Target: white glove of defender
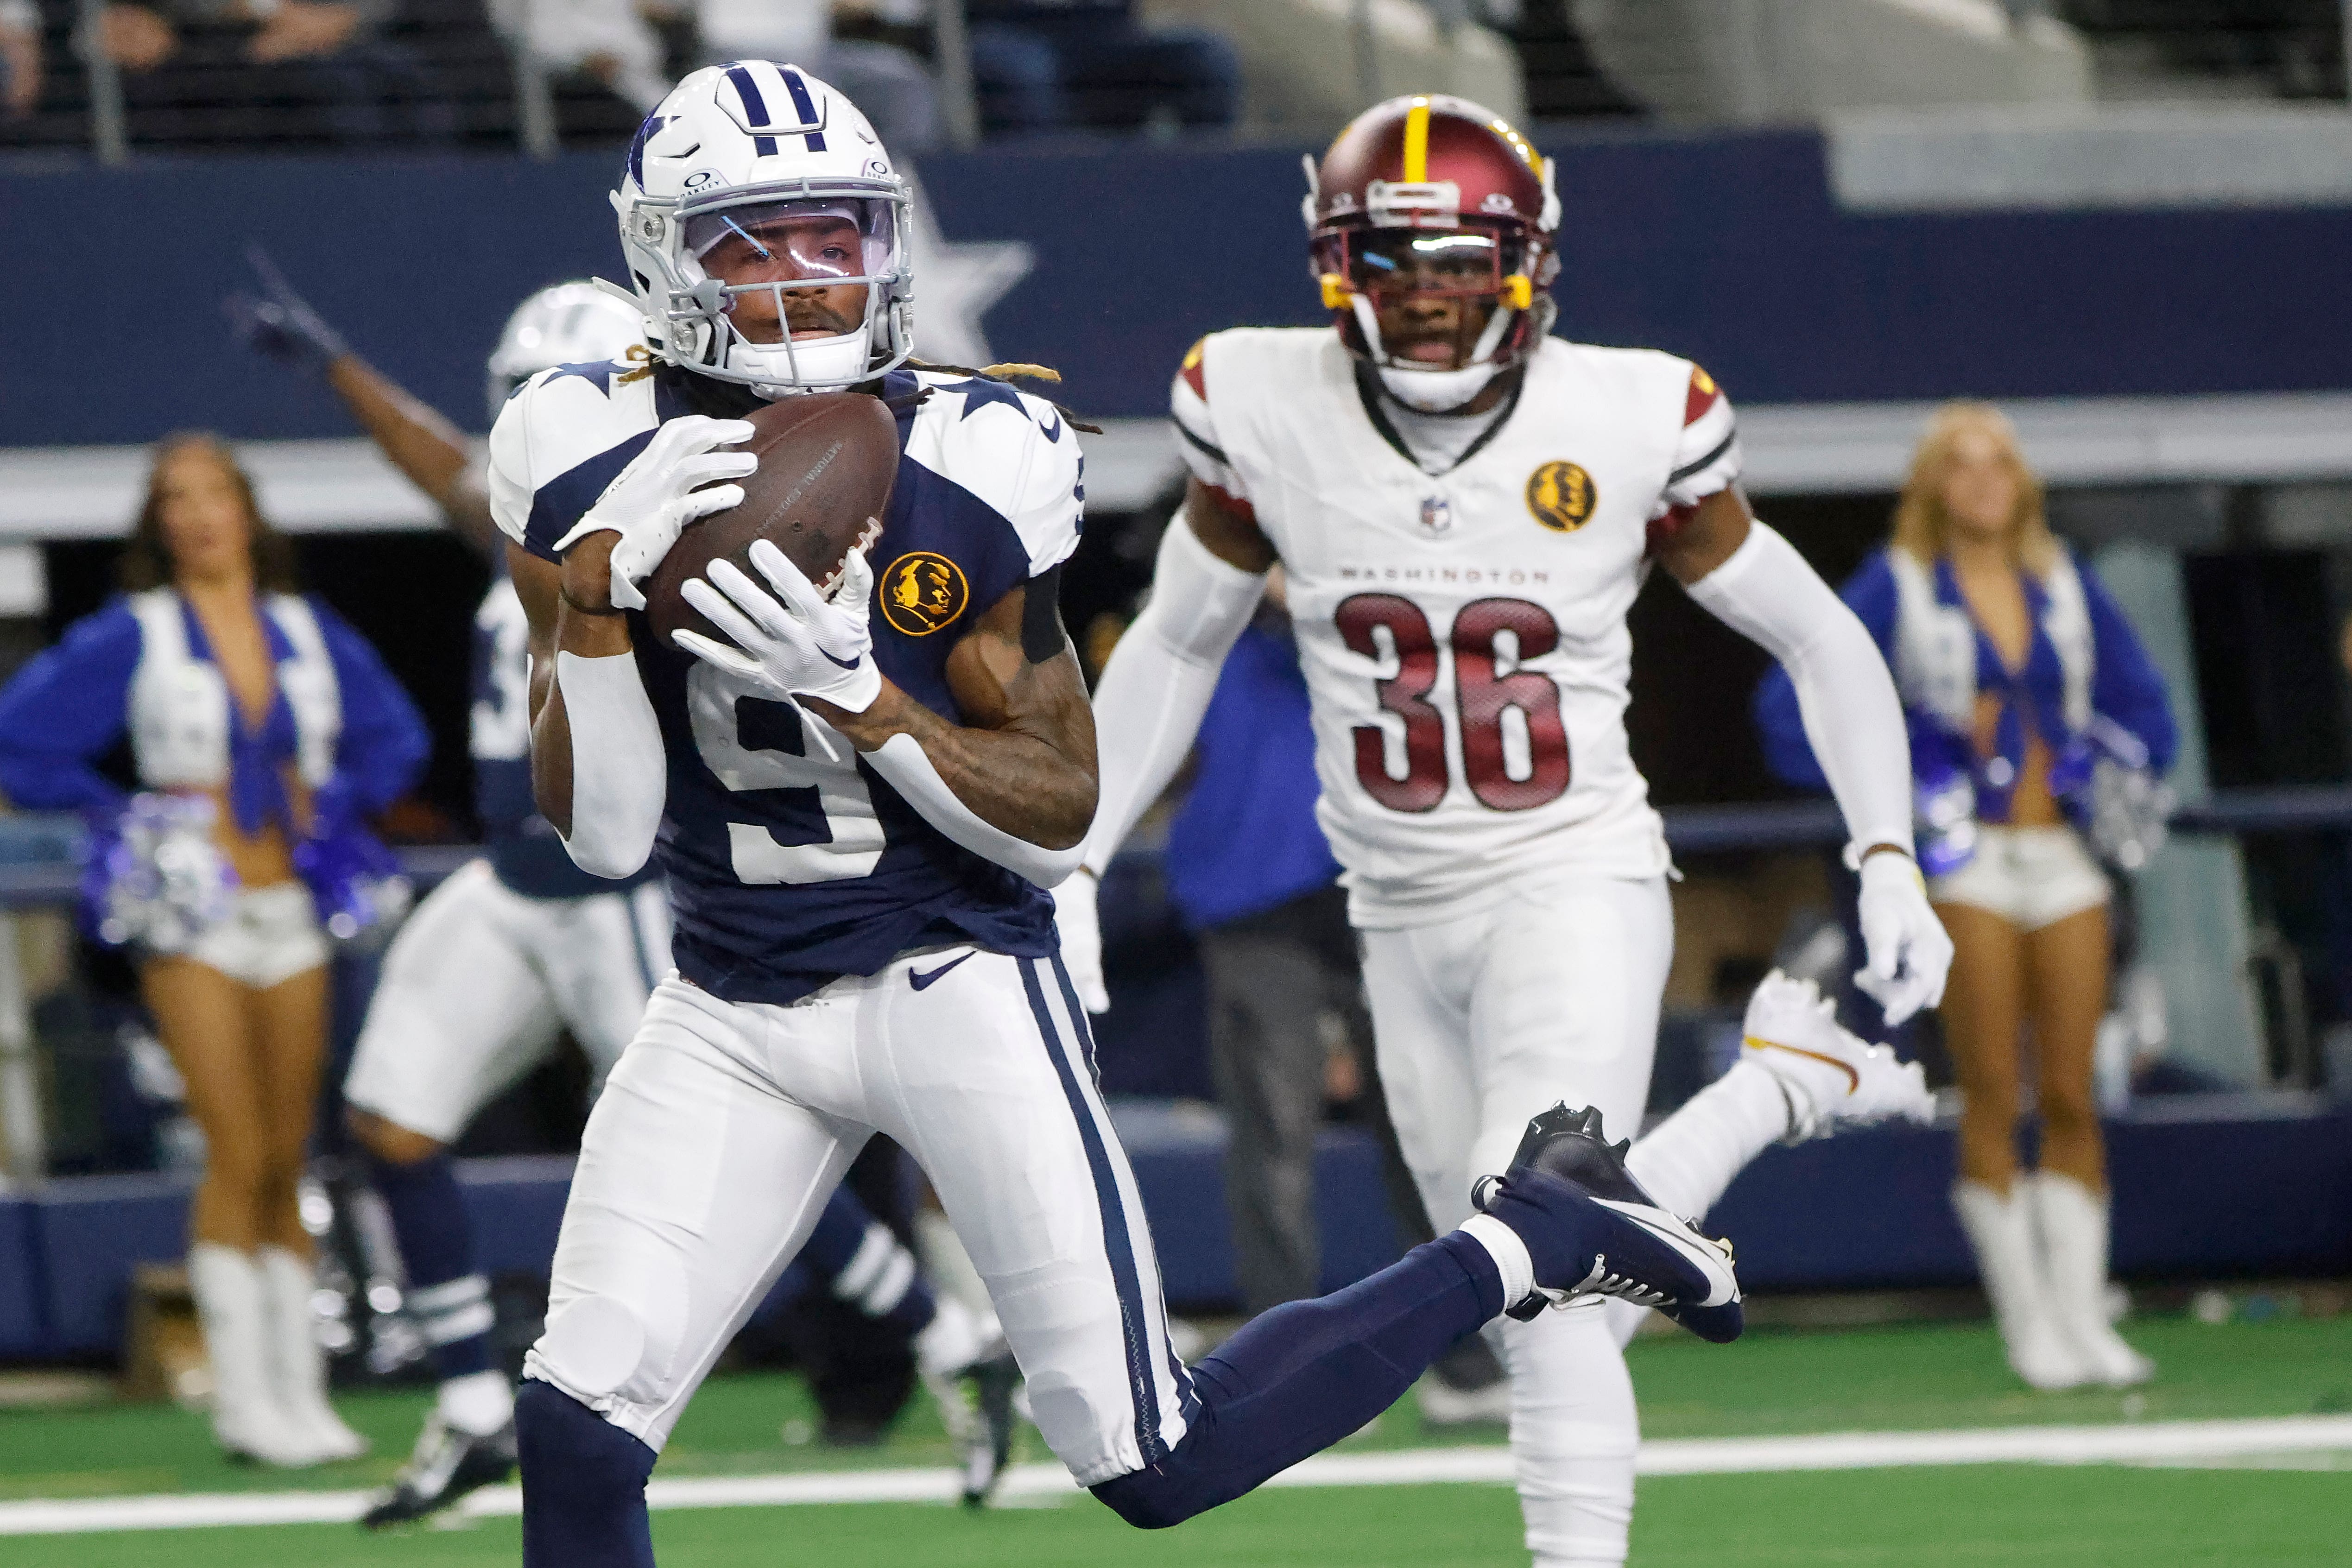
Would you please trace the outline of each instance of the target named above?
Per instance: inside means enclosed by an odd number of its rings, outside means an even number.
[[[588,511],[554,546],[559,553],[592,533],[610,531],[622,535],[611,556],[610,593],[614,606],[642,610],[647,602],[638,585],[661,562],[687,523],[740,504],[745,495],[740,485],[711,481],[740,479],[756,472],[759,461],[753,454],[715,450],[751,439],[756,429],[747,422],[687,415],[662,424],[646,447],[617,474]]]
[[[1107,1013],[1109,1003],[1102,968],[1102,945],[1097,910],[1098,883],[1095,874],[1082,867],[1052,889],[1063,965],[1082,1005],[1089,1014]]]
[[[1886,851],[1866,857],[1861,863],[1858,911],[1867,965],[1853,976],[1857,987],[1881,1004],[1888,1026],[1899,1025],[1921,1010],[1940,1004],[1953,956],[1953,944],[1929,904],[1925,885],[1915,860],[1905,854]]]
[[[761,538],[751,545],[748,558],[774,591],[772,596],[727,559],[713,560],[707,568],[709,580],[690,579],[683,585],[682,595],[733,643],[733,647],[683,629],[673,635],[685,650],[777,700],[820,699],[855,714],[866,710],[879,695],[882,679],[873,658],[869,621],[872,576],[862,548],[849,550],[830,593],[821,593],[773,542]]]

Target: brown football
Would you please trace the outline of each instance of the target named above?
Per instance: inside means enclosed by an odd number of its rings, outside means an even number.
[[[707,576],[707,564],[723,555],[764,587],[765,580],[750,565],[749,548],[759,538],[770,539],[813,583],[825,584],[872,520],[885,516],[899,458],[896,419],[880,399],[857,392],[793,395],[765,405],[746,416],[757,434],[735,450],[749,451],[760,459],[757,472],[740,481],[745,493],[742,503],[688,524],[645,584],[649,622],[666,647],[677,628],[715,636],[714,628],[681,595],[687,580]]]

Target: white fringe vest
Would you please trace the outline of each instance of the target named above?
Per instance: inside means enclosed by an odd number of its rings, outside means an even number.
[[[1937,600],[1935,571],[1900,548],[1890,548],[1886,555],[1897,589],[1898,614],[1891,663],[1898,691],[1906,706],[1927,711],[1957,735],[1974,735],[1977,692],[1977,628],[1965,606],[1945,605]],[[2096,652],[2085,595],[2071,553],[2061,548],[2056,567],[2041,584],[2045,598],[2039,627],[2053,642],[2063,671],[2063,716],[2070,734],[2080,734],[2092,719],[2091,689]],[[2055,749],[2068,737],[2043,737]]]
[[[129,731],[140,781],[149,788],[223,787],[230,781],[230,725],[237,721],[227,683],[211,659],[196,658],[190,646],[183,601],[173,589],[160,588],[129,595],[128,604],[142,631],[142,651],[129,695]],[[296,595],[272,594],[259,596],[261,611],[283,635],[292,652],[275,668],[275,679],[291,711],[298,739],[296,763],[299,778],[315,789],[331,774],[341,721],[339,686],[323,635],[309,603]]]

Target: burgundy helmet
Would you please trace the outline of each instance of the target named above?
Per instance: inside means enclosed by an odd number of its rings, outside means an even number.
[[[1553,242],[1560,214],[1551,164],[1510,125],[1474,102],[1448,96],[1417,95],[1390,100],[1362,113],[1342,131],[1318,164],[1306,159],[1309,190],[1303,205],[1314,268],[1339,332],[1351,352],[1373,364],[1392,393],[1412,405],[1444,409],[1468,402],[1498,372],[1522,360],[1549,330],[1554,306],[1545,291],[1559,270]],[[1489,299],[1495,306],[1485,317],[1465,312],[1465,330],[1479,328],[1475,340],[1454,344],[1450,366],[1397,357],[1381,342],[1371,295],[1400,294]]]

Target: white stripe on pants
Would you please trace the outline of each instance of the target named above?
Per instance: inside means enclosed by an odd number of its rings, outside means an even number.
[[[805,1238],[850,1160],[875,1130],[897,1140],[928,1173],[987,1289],[1024,1373],[1040,1431],[1083,1485],[1140,1469],[1182,1438],[1187,1388],[1168,1346],[1159,1274],[1131,1173],[1104,1111],[1059,965],[961,948],[901,958],[874,976],[846,978],[791,1006],[726,1003],[673,977],[662,984],[588,1124],[556,1255],[548,1326],[527,1367],[658,1449],[712,1363]]]
[[[1504,1170],[1530,1118],[1557,1102],[1598,1106],[1612,1141],[1637,1136],[1652,1069],[1661,995],[1672,953],[1672,911],[1663,879],[1589,879],[1555,884],[1466,916],[1412,928],[1364,931],[1364,966],[1382,1086],[1404,1156],[1421,1187],[1432,1225],[1441,1235],[1467,1218],[1472,1181]],[[1622,1563],[1632,1507],[1638,1420],[1622,1352],[1598,1304],[1544,1314],[1531,1323],[1505,1322],[1504,1336],[1513,1385],[1512,1436],[1528,1545],[1540,1565]]]

